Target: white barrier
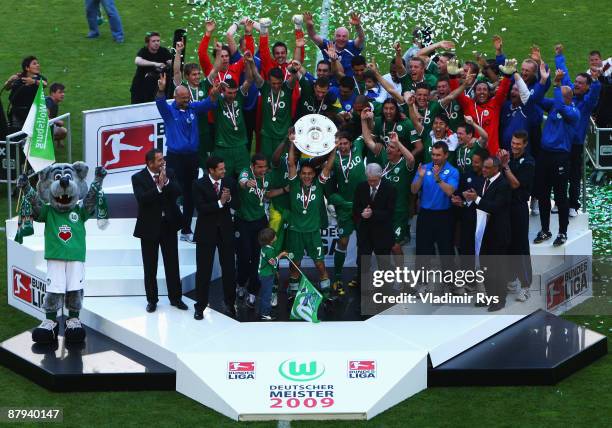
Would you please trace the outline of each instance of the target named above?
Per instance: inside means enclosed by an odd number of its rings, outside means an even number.
[[[115,107],[95,110],[83,111],[83,120],[84,160],[90,167],[88,181],[93,180],[93,173],[96,166],[103,166],[109,171],[105,181],[105,187],[131,185],[131,176],[146,165],[144,159],[146,151],[155,148],[165,151],[165,133],[164,124],[154,103],[148,103]]]

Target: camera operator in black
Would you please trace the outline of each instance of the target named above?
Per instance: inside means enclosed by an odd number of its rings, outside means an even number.
[[[160,46],[160,35],[156,32],[148,32],[145,37],[145,46],[139,50],[135,59],[135,63],[137,67],[132,83],[131,90],[131,103],[136,104],[154,101],[157,93],[157,82],[161,72],[171,75],[171,69],[168,73],[172,60],[172,55],[168,49]]]
[[[22,72],[11,76],[4,84],[4,89],[10,89],[9,102],[10,102],[8,119],[10,126],[8,132],[11,133],[21,130],[37,92],[39,82],[42,81],[43,86],[47,86],[47,79],[40,74],[40,64],[37,58],[33,56],[28,56],[22,60]]]

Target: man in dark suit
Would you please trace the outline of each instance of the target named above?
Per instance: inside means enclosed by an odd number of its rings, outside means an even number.
[[[360,274],[370,272],[370,257],[373,252],[377,256],[389,256],[394,243],[393,225],[392,221],[396,202],[396,189],[385,180],[382,180],[382,170],[379,164],[371,163],[366,166],[367,181],[358,184],[355,192],[353,204],[353,216],[355,220],[357,235],[358,256],[357,261]],[[379,269],[384,270],[388,263],[385,257],[377,257]]]
[[[476,189],[470,188],[462,194],[467,201],[473,201],[479,209],[486,212],[488,216],[480,248],[481,262],[488,270],[485,283],[488,296],[497,296],[499,301],[490,303],[488,308],[490,312],[498,311],[505,307],[506,297],[506,283],[508,279],[508,273],[507,260],[497,256],[507,255],[511,237],[511,224],[510,217],[511,209],[512,191],[507,179],[500,173],[501,163],[498,157],[490,157],[483,163],[483,175],[486,179],[480,197]],[[476,306],[483,306],[483,303],[477,303]]]
[[[166,170],[162,150],[153,149],[145,154],[146,167],[131,177],[133,189],[138,205],[138,215],[133,235],[141,240],[141,247],[145,279],[145,289],[148,303],[146,309],[150,314],[156,310],[158,299],[158,294],[156,277],[157,273],[159,248],[161,247],[169,299],[172,305],[185,311],[187,307],[181,299],[182,291],[179,270],[177,232],[181,226],[181,214],[176,203],[180,190],[172,170]]]
[[[215,249],[219,250],[219,260],[221,265],[225,307],[226,314],[234,318],[236,317],[234,305],[236,297],[235,282],[235,263],[234,226],[230,208],[236,210],[240,207],[240,200],[238,196],[235,181],[230,177],[225,177],[225,163],[220,157],[212,156],[206,161],[207,174],[193,183],[193,190],[194,204],[198,214],[195,231],[196,247],[196,293],[197,299],[194,316],[197,321],[203,319],[203,312],[208,304],[210,282],[214,260]]]

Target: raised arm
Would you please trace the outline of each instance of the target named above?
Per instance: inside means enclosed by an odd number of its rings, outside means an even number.
[[[364,109],[361,113],[362,134],[366,147],[376,156],[378,156],[383,148],[383,144],[375,142],[369,125],[369,122],[373,120],[374,115],[373,112],[368,109]]]
[[[182,54],[184,47],[184,39],[177,42],[175,48],[176,52],[173,64],[173,76],[174,86],[178,86],[182,83],[181,66],[181,60]]]
[[[398,148],[404,158],[409,170],[413,169],[415,161],[414,157],[410,150],[400,142],[399,137],[396,132],[391,132],[389,136],[390,140],[390,144],[391,144]]]
[[[234,55],[237,52],[238,48],[234,36],[237,31],[240,24],[244,24],[244,22],[233,22],[228,29],[226,33],[226,41],[227,45],[229,48],[230,52],[230,56]]]
[[[517,86],[522,104],[526,105],[531,95],[529,89],[524,81],[518,72],[515,72],[513,76],[514,77],[515,85],[518,85]]]
[[[355,47],[359,49],[363,48],[365,41],[365,34],[363,28],[361,24],[361,18],[358,13],[352,12],[349,20],[350,24],[354,27],[357,34],[354,40]]]
[[[336,147],[330,152],[324,165],[320,175],[323,180],[324,181],[328,180],[330,177],[331,170],[333,166],[336,154],[337,148],[338,150],[338,146],[336,143]]]
[[[321,46],[323,43],[323,38],[316,33],[314,26],[314,21],[313,16],[311,12],[306,12],[302,15],[304,16],[304,21],[306,25],[308,37],[318,46]]]
[[[205,34],[202,39],[198,48],[198,56],[201,68],[205,75],[207,75],[212,71],[213,65],[208,55],[208,49],[211,37],[216,27],[216,24],[214,20],[210,20],[205,23],[206,30]]]
[[[422,48],[417,52],[415,56],[427,56],[431,53],[438,49],[442,49],[449,50],[454,49],[455,45],[452,41],[441,41]]]
[[[288,171],[288,176],[289,180],[295,179],[297,175],[297,166],[295,158],[295,148],[294,146],[295,134],[289,134],[289,140],[288,165],[287,164]]]
[[[478,144],[483,148],[486,148],[489,137],[488,134],[485,129],[476,123],[471,116],[464,116],[465,120],[466,123],[473,126],[479,136]]]
[[[372,71],[373,71],[378,82],[385,90],[385,91],[395,99],[399,105],[405,104],[405,101],[400,93],[395,90],[394,86],[381,75],[375,63],[372,63],[367,66]]]
[[[247,50],[243,56],[246,64],[245,75],[246,78],[244,84],[248,80],[255,83],[255,85],[258,89],[262,87],[265,82],[259,73],[256,67],[253,56],[251,52]]]
[[[394,61],[395,61],[396,68],[397,72],[397,76],[400,78],[406,75],[407,72],[406,67],[404,63],[404,59],[402,55],[401,46],[400,42],[396,42],[394,45],[395,57]]]

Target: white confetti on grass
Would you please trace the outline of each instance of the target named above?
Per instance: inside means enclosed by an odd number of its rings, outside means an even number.
[[[411,45],[411,32],[416,27],[431,27],[433,41],[453,40],[461,47],[469,46],[473,47],[487,41],[488,31],[500,10],[518,10],[517,0],[483,0],[479,1],[465,0],[430,0],[425,2],[410,0],[354,0],[350,2],[331,0],[330,29],[340,26],[348,26],[348,18],[351,11],[360,11],[367,39],[366,56],[374,54],[379,58],[393,56],[393,43],[400,41],[405,50]],[[260,17],[270,17],[273,22],[270,32],[272,44],[276,39],[286,41],[293,48],[293,25],[291,21],[292,15],[300,12],[298,7],[281,0],[261,1],[212,0],[205,2],[187,5],[183,3],[171,5],[170,18],[180,18],[181,25],[187,29],[190,42],[188,57],[195,59],[195,53],[207,19],[214,19],[217,24],[216,37],[221,40],[230,24],[246,16],[256,19]],[[309,42],[306,46],[306,56],[310,66],[314,62],[316,47]],[[321,2],[314,0],[310,11],[314,14],[317,28]],[[500,30],[505,33],[506,28]]]

